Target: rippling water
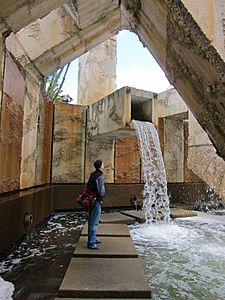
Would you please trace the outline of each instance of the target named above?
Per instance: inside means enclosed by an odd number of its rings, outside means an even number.
[[[213,299],[220,300],[225,300],[225,224],[219,224],[198,223],[190,221],[177,220],[169,224],[164,224],[148,225],[146,224],[130,226],[130,231],[138,252],[143,261],[145,272],[153,291],[153,299],[157,300],[166,299],[174,300],[178,299],[197,300],[209,300]]]

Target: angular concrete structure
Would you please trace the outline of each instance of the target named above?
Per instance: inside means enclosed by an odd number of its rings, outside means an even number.
[[[135,135],[134,126],[133,128],[132,121],[133,119],[143,121],[152,121],[153,105],[155,94],[150,92],[139,90],[132,88],[128,87],[124,87],[111,94],[104,98],[89,106],[88,115],[88,134],[90,138],[103,139],[116,139],[125,137]]]

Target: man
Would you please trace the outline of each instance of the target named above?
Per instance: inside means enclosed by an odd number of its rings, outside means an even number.
[[[103,197],[105,193],[104,179],[103,175],[104,167],[102,160],[96,160],[94,163],[95,170],[90,176],[89,180],[87,184],[87,188],[89,192],[96,192],[97,196],[92,199],[90,205],[88,219],[88,241],[87,245],[89,249],[92,249],[97,250],[98,248],[97,244],[101,242],[96,238],[96,231],[99,224],[100,217],[101,213],[101,204],[103,200]]]

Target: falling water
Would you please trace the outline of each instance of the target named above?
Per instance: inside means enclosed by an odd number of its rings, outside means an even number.
[[[144,175],[144,183],[143,199],[144,197],[143,206],[143,210],[145,214],[146,223],[151,224],[149,223],[161,221],[168,222],[170,217],[169,200],[167,193],[167,188],[166,175],[159,141],[158,134],[153,124],[148,122],[144,122],[133,120],[134,125],[138,138],[141,157]]]

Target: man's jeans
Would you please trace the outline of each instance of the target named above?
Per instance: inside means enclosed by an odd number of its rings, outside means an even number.
[[[101,213],[101,205],[99,201],[95,201],[91,206],[89,210],[88,223],[88,246],[96,246],[96,239],[97,241],[96,235],[96,231],[99,224],[100,217]]]

